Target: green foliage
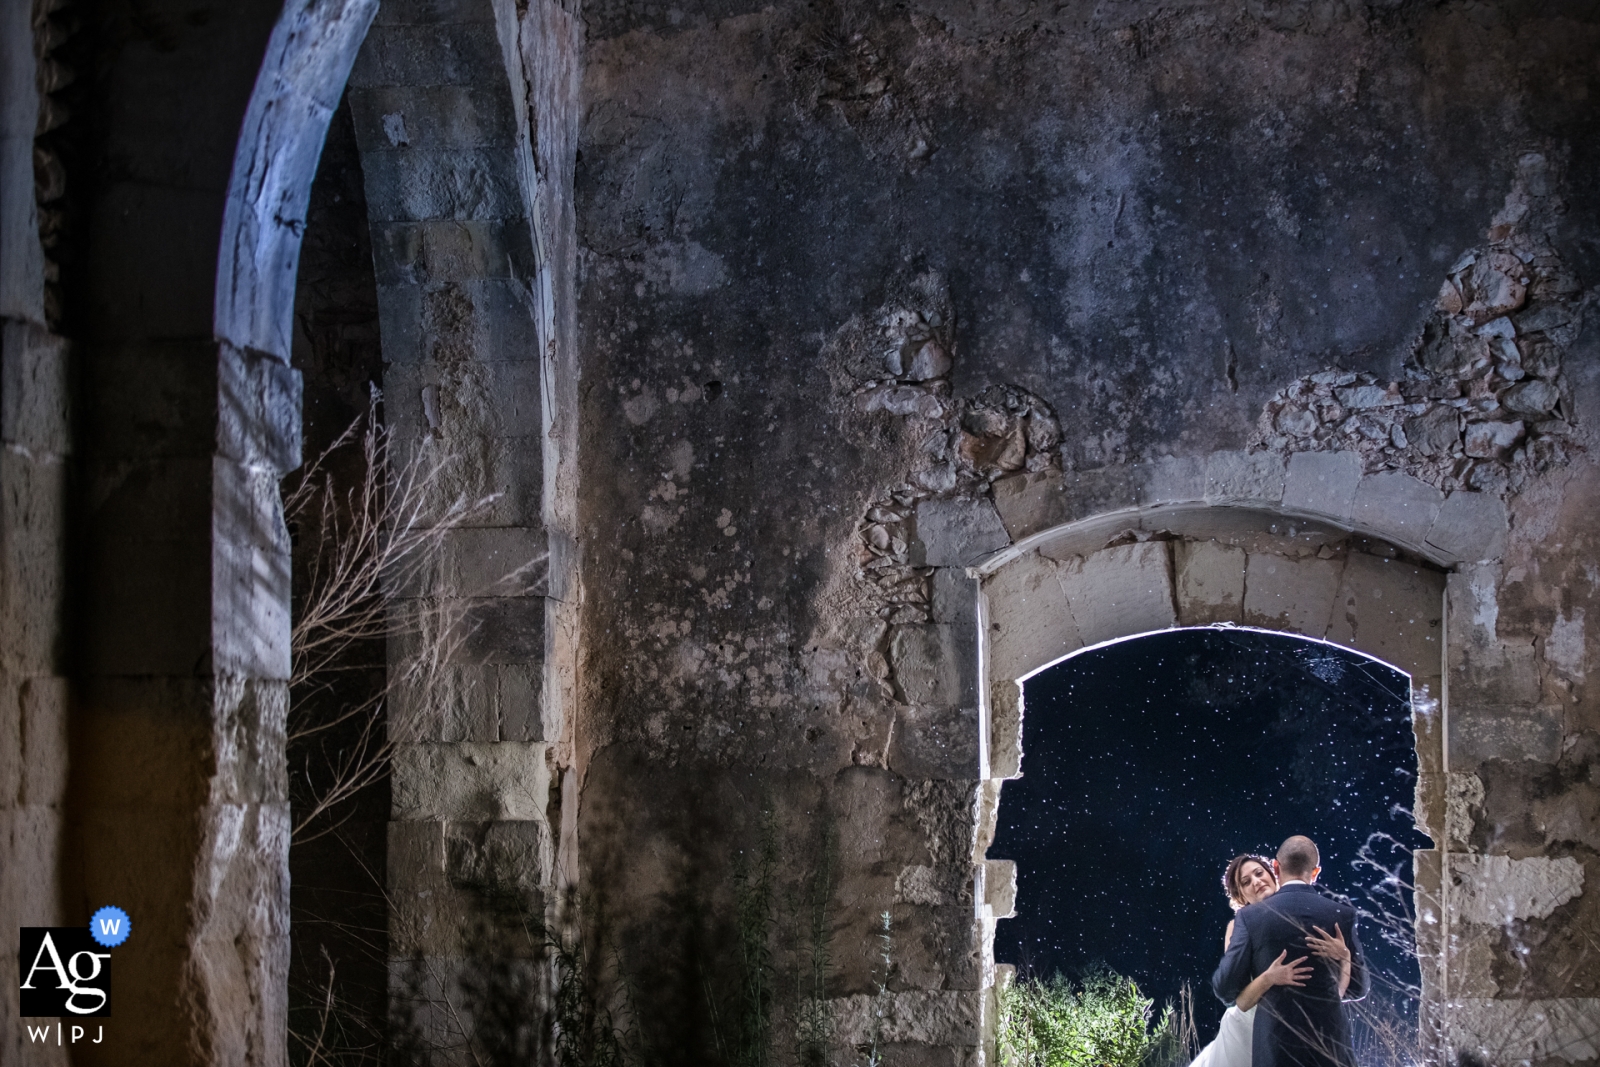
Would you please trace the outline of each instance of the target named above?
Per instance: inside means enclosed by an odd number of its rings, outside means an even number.
[[[885,911],[880,914],[880,930],[877,936],[879,947],[878,955],[883,974],[876,984],[876,993],[873,1005],[873,1015],[865,1067],[880,1067],[882,1060],[880,1045],[882,1038],[883,1022],[889,1003],[890,994],[888,982],[893,970],[893,941],[891,912]]]
[[[769,809],[762,812],[761,839],[753,857],[740,852],[733,862],[733,882],[738,960],[738,981],[732,997],[724,999],[707,987],[707,999],[719,1052],[730,1067],[768,1067],[770,1060],[774,968],[772,942],[777,923],[774,894],[777,859],[777,831],[775,814]]]
[[[793,984],[799,999],[795,1030],[796,1061],[803,1067],[827,1067],[836,1025],[826,986],[832,967],[831,941],[832,933],[831,902],[837,854],[837,837],[830,822],[823,822],[821,830],[820,864],[806,881],[798,908],[799,918],[808,947],[806,967],[796,975]]]
[[[1170,1044],[1169,1032],[1174,1026],[1170,1009],[1150,1028],[1152,1001],[1143,997],[1133,980],[1102,971],[1076,984],[1058,974],[1048,981],[1020,980],[1000,994],[998,1042],[1002,1067],[1137,1067]]]

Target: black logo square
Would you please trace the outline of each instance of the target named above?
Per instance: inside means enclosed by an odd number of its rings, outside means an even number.
[[[95,1018],[110,1017],[110,951],[94,941],[87,927],[48,928],[40,927],[21,927],[19,955],[20,1017]]]

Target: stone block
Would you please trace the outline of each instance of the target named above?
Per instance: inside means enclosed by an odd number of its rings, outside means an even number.
[[[218,750],[211,768],[210,795],[215,802],[237,805],[287,803],[286,725],[289,706],[289,687],[285,681],[230,675],[212,678],[210,687],[212,734]]]
[[[983,994],[978,991],[936,991],[909,990],[890,994],[878,1021],[879,997],[863,994],[832,1000],[838,1036],[845,1043],[853,1046],[865,1044],[872,1039],[876,1019],[880,1040],[889,1043],[914,1043],[921,1046],[937,1045],[976,1045],[980,1039]]]
[[[395,624],[397,631],[389,639],[389,663],[403,663],[424,655],[430,660],[451,664],[537,666],[543,661],[545,604],[542,597],[427,599],[398,601],[394,610],[405,614]]]
[[[1439,776],[1445,779],[1443,794],[1443,830],[1451,850],[1472,852],[1471,839],[1486,794],[1482,780],[1477,774],[1452,771],[1447,775]]]
[[[992,488],[995,508],[1011,540],[1015,541],[1032,534],[1070,521],[1071,511],[1061,472],[1053,469],[1043,471],[1019,473],[996,480]]]
[[[895,880],[894,900],[896,904],[933,905],[946,905],[957,899],[959,894],[952,892],[953,869],[948,865],[941,871],[924,864],[905,866]]]
[[[921,547],[922,561],[931,567],[964,567],[1009,544],[1010,538],[993,504],[985,498],[972,499],[930,500],[919,504],[916,511],[916,542],[912,547],[913,557]]]
[[[1014,680],[999,678],[991,681],[988,706],[989,730],[988,777],[994,779],[1013,779],[1021,776],[1022,737],[1024,713],[1024,698],[1022,686]]]
[[[1070,520],[1074,521],[1092,516],[1135,509],[1142,501],[1146,470],[1136,465],[1113,464],[1088,470],[1068,471],[1063,475]]]
[[[1414,676],[1438,674],[1443,660],[1444,575],[1401,561],[1352,552],[1348,556],[1326,633],[1327,639],[1371,655]]]
[[[282,513],[276,472],[269,468],[248,467],[219,457],[213,464],[214,542],[212,553],[212,661],[216,670],[248,676],[288,680],[291,670],[291,546]]]
[[[1481,493],[1457,492],[1449,495],[1444,501],[1426,539],[1428,546],[1453,562],[1477,561],[1497,559],[1504,553],[1509,524],[1504,503],[1497,497]]]
[[[267,468],[280,475],[301,466],[301,428],[302,384],[300,372],[272,358],[225,344],[217,346],[216,443],[218,454],[244,466]]]
[[[1350,524],[1358,484],[1362,476],[1361,458],[1356,453],[1340,452],[1304,452],[1292,454],[1288,462],[1282,505],[1285,510],[1328,518],[1342,525]]]
[[[1444,768],[1443,751],[1442,678],[1437,675],[1429,677],[1411,675],[1412,726],[1418,762],[1418,769],[1421,774],[1442,773]]]
[[[33,75],[31,9],[18,6],[6,9],[10,27],[0,32],[0,65],[12,72],[0,111],[10,120],[0,132],[0,219],[6,220],[0,227],[0,317],[43,323],[45,316],[43,303],[46,262],[39,238],[34,172],[36,126],[40,113]],[[7,1021],[0,1021],[0,1041],[8,1040]],[[0,1020],[14,1020],[16,1014],[0,1012]]]
[[[1449,1009],[1442,1013],[1448,1042],[1453,1048],[1467,1052],[1478,1062],[1496,1063],[1585,1064],[1600,1059],[1600,998],[1518,999],[1461,998],[1452,1000]]]
[[[880,1067],[981,1067],[985,1062],[980,1047],[888,1043],[878,1045]]]
[[[396,368],[416,363],[423,359],[427,350],[422,325],[422,313],[424,289],[420,282],[396,280],[390,284],[377,286],[378,323],[386,377]]]
[[[1472,649],[1487,651],[1498,647],[1498,589],[1500,570],[1498,564],[1462,564],[1449,573],[1446,580],[1451,612],[1449,628],[1450,655],[1455,662]]]
[[[1554,765],[1560,758],[1564,734],[1564,713],[1560,706],[1507,707],[1499,706],[1484,707],[1458,703],[1450,709],[1449,741],[1452,768],[1467,769],[1489,759],[1514,760],[1530,760]]]
[[[0,770],[0,782],[11,786],[3,796],[21,806],[57,807],[65,803],[69,772],[68,700],[67,681],[61,677],[35,677],[19,679],[13,689],[8,685],[8,697],[16,702],[14,709],[0,704],[0,711],[8,720],[4,728],[9,733],[16,729],[15,748],[18,758],[14,777]]]
[[[538,441],[541,412],[539,365],[529,362],[469,362],[444,366],[424,362],[392,366],[385,375],[385,415],[396,435],[402,439],[435,438],[432,449],[441,463],[472,463],[482,438],[529,437]],[[540,481],[542,452],[525,455],[521,478]],[[432,391],[432,403],[424,400],[424,389]]]
[[[486,6],[477,0],[384,0],[373,20],[373,26],[425,27],[461,23],[492,23],[494,10],[493,5]]]
[[[1152,541],[1114,547],[1061,563],[1056,571],[1085,645],[1170,628],[1178,624],[1174,599],[1171,545],[1167,542]]]
[[[463,742],[398,744],[393,759],[393,813],[398,820],[413,821],[440,819],[473,821],[542,819],[549,800],[550,773],[546,758],[550,745],[540,742]]]
[[[396,742],[498,741],[499,735],[500,666],[446,664],[434,670],[416,670],[414,678],[397,669],[389,696],[389,737]]]
[[[362,168],[370,218],[374,223],[431,219],[494,220],[526,214],[514,152],[504,147],[427,149],[414,146],[389,150],[387,146],[362,153]]]
[[[1246,567],[1246,590],[1244,600],[1244,622],[1318,638],[1324,637],[1339,586],[1343,564],[1340,560],[1326,560],[1313,557],[1293,558],[1267,553],[1250,553]]]
[[[525,217],[496,220],[433,220],[380,222],[371,226],[375,272],[381,300],[383,288],[396,285],[428,285],[453,281],[463,283],[486,278],[513,280],[521,276],[531,276],[536,265],[530,222]]]
[[[1421,549],[1438,516],[1444,497],[1441,491],[1409,475],[1398,472],[1380,472],[1363,477],[1357,487],[1352,513],[1352,523],[1358,529],[1412,548]]]
[[[1210,541],[1183,541],[1176,544],[1177,597],[1178,619],[1185,626],[1204,625],[1221,621],[1237,622],[1242,620],[1247,555],[1243,549]]]
[[[1501,855],[1455,854],[1451,857],[1449,869],[1453,881],[1450,902],[1459,921],[1497,927],[1506,926],[1517,920],[1548,918],[1555,909],[1583,893],[1584,867],[1573,857],[1516,859]]]
[[[0,448],[0,591],[0,664],[21,675],[51,674],[58,668],[65,603],[65,551],[67,544],[67,482],[70,466],[45,456],[42,463],[19,450]]]
[[[1017,887],[1017,867],[1014,860],[985,860],[985,902],[990,908],[995,919],[1014,918]]]
[[[996,680],[1020,679],[1078,649],[1084,644],[1056,572],[1056,562],[1030,552],[990,575],[983,584],[988,630],[983,636],[987,642],[986,660],[989,677]]]
[[[1052,469],[1011,475],[994,483],[993,490],[996,506],[1012,541],[1087,517],[1132,510],[1139,504],[1147,472],[1143,467],[1118,464],[1087,470],[1062,472]]]
[[[1535,705],[1541,701],[1542,689],[1538,655],[1532,637],[1504,638],[1488,647],[1472,647],[1450,656],[1450,685],[1457,701],[1486,705]]]
[[[1141,503],[1152,505],[1203,501],[1206,497],[1207,474],[1205,461],[1201,457],[1189,456],[1166,456],[1153,461],[1143,468],[1143,486]]]
[[[910,779],[955,780],[975,780],[980,778],[978,711],[973,707],[902,706],[896,708],[895,725],[888,752],[888,766],[896,773]]]
[[[998,810],[1003,781],[987,780],[979,783],[974,805],[976,820],[971,861],[975,864],[983,863],[988,849],[993,842],[998,822]]]
[[[407,147],[425,151],[454,148],[465,149],[511,145],[514,126],[510,94],[490,88],[446,85],[408,85],[355,90],[348,95],[359,142],[370,150]]]
[[[548,539],[543,529],[524,527],[461,527],[439,532],[433,547],[415,554],[415,558],[403,560],[391,573],[385,575],[385,589],[390,595],[404,597],[446,597],[459,598],[544,596],[548,590],[550,557]]]
[[[60,877],[61,865],[61,844],[66,828],[66,817],[58,808],[30,806],[0,806],[0,841],[5,843],[6,869],[4,878],[0,880],[0,918],[13,930],[20,926],[44,926],[69,925],[62,921]]]
[[[562,736],[558,708],[547,708],[543,696],[545,663],[527,665],[503,665],[497,668],[498,694],[496,713],[499,739],[503,741],[556,741]],[[546,600],[547,621],[552,602]],[[546,662],[561,662],[557,657],[551,657]]]
[[[1414,786],[1412,811],[1414,823],[1418,831],[1429,836],[1435,845],[1444,842],[1445,827],[1446,793],[1442,783],[1443,775],[1422,770],[1417,776]]]
[[[969,874],[962,881],[964,901],[945,905],[903,905],[893,908],[893,954],[897,983],[911,988],[977,991],[981,986],[981,973]]]
[[[390,821],[387,832],[387,886],[392,893],[407,896],[420,895],[446,888],[447,883],[445,868],[445,823],[441,820],[419,820],[415,821]]]
[[[455,86],[493,85],[496,75],[502,85],[506,81],[505,65],[493,20],[465,22],[441,21],[430,18],[416,23],[374,23],[362,45],[350,75],[350,86],[360,89],[402,85]]]
[[[68,342],[35,325],[8,318],[0,319],[0,441],[19,447],[37,456],[44,454],[64,455],[72,451],[72,381]]]
[[[1285,458],[1279,454],[1268,452],[1220,451],[1208,455],[1205,470],[1205,502],[1214,505],[1230,505],[1251,504],[1277,506],[1282,499],[1285,487]]]
[[[979,582],[967,575],[964,568],[938,568],[932,574],[932,602],[933,620],[938,623],[964,624],[970,627],[976,625]]]
[[[481,822],[448,821],[445,825],[445,873],[451,885],[501,902],[517,898],[526,903],[537,901],[540,890],[550,882],[552,843],[549,828],[543,819]]]
[[[963,669],[963,662],[975,659],[976,647],[958,647],[953,624],[900,625],[892,630],[889,641],[889,661],[894,683],[901,699],[908,703],[941,705],[976,704],[976,691],[971,683],[975,677],[975,665]]]

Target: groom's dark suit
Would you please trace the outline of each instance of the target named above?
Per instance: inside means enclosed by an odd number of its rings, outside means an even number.
[[[1366,966],[1357,935],[1355,910],[1347,904],[1337,903],[1309,884],[1287,882],[1273,895],[1238,912],[1228,949],[1212,978],[1213,991],[1229,1004],[1286,949],[1288,962],[1307,955],[1314,971],[1303,986],[1273,986],[1262,999],[1253,1026],[1252,1067],[1354,1067],[1349,1030],[1337,987],[1339,970],[1336,964],[1309,954],[1304,938],[1317,926],[1332,936],[1337,923],[1352,953],[1352,976],[1345,997],[1357,1000],[1366,993]]]

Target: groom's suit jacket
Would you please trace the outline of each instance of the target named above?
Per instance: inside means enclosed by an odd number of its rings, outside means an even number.
[[[1213,992],[1229,1004],[1286,949],[1290,961],[1307,955],[1314,972],[1302,987],[1274,986],[1263,996],[1254,1020],[1252,1067],[1353,1067],[1348,1024],[1337,987],[1339,968],[1334,962],[1310,955],[1304,938],[1318,926],[1331,935],[1337,923],[1352,953],[1352,976],[1345,998],[1358,1000],[1366,993],[1367,971],[1356,928],[1356,915],[1352,906],[1334,901],[1313,886],[1287,882],[1271,897],[1238,911],[1228,948],[1212,979]]]

